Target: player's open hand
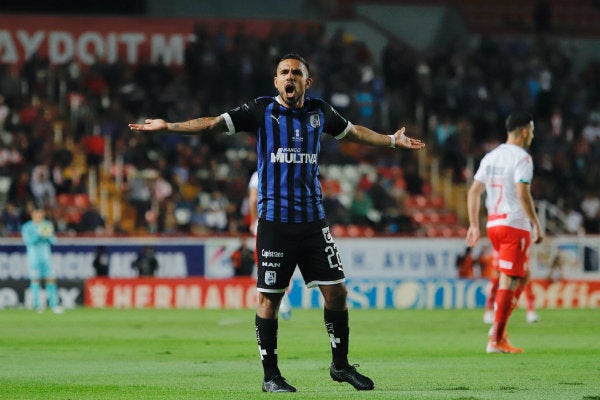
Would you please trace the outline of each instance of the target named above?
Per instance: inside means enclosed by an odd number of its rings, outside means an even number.
[[[470,226],[468,229],[465,242],[468,247],[474,247],[480,237],[480,231],[478,227],[474,226]]]
[[[543,232],[539,224],[534,224],[531,236],[531,241],[534,243],[538,244],[542,242],[544,238]]]
[[[425,143],[418,139],[408,137],[404,134],[405,128],[403,127],[395,133],[396,142],[397,146],[412,149],[421,149],[425,147]]]
[[[167,129],[167,124],[165,120],[159,119],[146,119],[143,124],[128,124],[130,130],[135,131],[158,131]]]

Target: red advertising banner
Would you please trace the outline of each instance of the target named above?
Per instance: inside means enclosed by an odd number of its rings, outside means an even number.
[[[255,308],[257,303],[256,281],[250,278],[211,279],[199,278],[174,279],[166,278],[139,278],[129,279],[93,278],[85,281],[85,303],[86,307],[139,308],[185,308],[198,309],[203,308],[212,309]]]
[[[535,296],[535,303],[537,308],[600,308],[600,281],[574,280],[563,280],[554,282],[546,280],[532,280],[532,289]],[[519,305],[524,306],[525,298],[522,294]]]
[[[208,279],[204,278],[132,278],[128,279],[94,278],[85,281],[85,305],[89,307],[132,308],[191,308],[195,309],[208,308],[214,309],[255,308],[257,299],[256,283],[253,278]],[[349,304],[354,308],[442,308],[446,309],[481,308],[485,305],[484,280],[422,280],[348,279],[347,284],[349,291]],[[600,308],[600,281],[582,280],[567,280],[552,282],[545,280],[532,280],[536,308]],[[293,307],[312,308],[321,308],[320,293],[315,289],[305,289],[302,280],[294,280],[290,297]],[[520,306],[525,307],[525,297],[521,295]]]
[[[240,20],[173,18],[88,17],[84,16],[36,16],[0,14],[0,63],[20,65],[34,54],[49,60],[50,64],[61,64],[69,62],[73,59],[85,65],[93,64],[97,60],[112,64],[118,60],[128,64],[136,64],[140,62],[161,62],[168,66],[182,66],[184,61],[186,43],[195,39],[194,30],[196,24],[204,32],[223,32],[232,38],[236,33],[262,37],[269,35],[274,26],[274,22],[267,20]],[[303,31],[315,26],[317,22],[300,22],[294,24],[294,28]]]

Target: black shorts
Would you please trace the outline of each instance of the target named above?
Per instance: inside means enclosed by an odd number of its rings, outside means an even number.
[[[345,278],[338,250],[331,235],[329,227],[325,220],[306,223],[282,223],[268,221],[260,219],[258,225],[256,246],[257,252],[257,288],[259,292],[278,293],[285,292],[297,265],[308,288],[320,285],[331,285],[344,282]]]

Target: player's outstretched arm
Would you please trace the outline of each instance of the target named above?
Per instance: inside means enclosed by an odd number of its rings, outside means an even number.
[[[404,134],[405,128],[401,128],[392,135],[387,135],[381,134],[363,126],[357,125],[354,124],[344,139],[357,143],[380,147],[400,147],[419,150],[425,147],[425,143],[418,139],[409,137]]]
[[[200,133],[219,133],[227,131],[227,126],[225,120],[221,115],[216,117],[203,117],[182,122],[171,123],[161,119],[147,119],[141,124],[132,123],[128,125],[131,131],[140,132],[169,131],[187,134]]]

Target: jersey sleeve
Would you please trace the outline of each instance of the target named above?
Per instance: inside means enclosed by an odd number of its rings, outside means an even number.
[[[521,158],[517,164],[515,169],[514,180],[515,183],[524,183],[529,184],[532,182],[533,174],[533,164],[531,156],[528,154]]]
[[[342,116],[330,105],[322,100],[322,109],[325,117],[324,132],[334,136],[338,140],[344,138],[352,126],[351,122],[346,119]]]
[[[263,98],[258,98],[235,108],[225,113],[221,114],[225,121],[228,129],[226,133],[231,135],[237,132],[245,131],[246,132],[255,132],[259,127],[260,116],[265,107]]]
[[[484,156],[484,157],[481,161],[479,166],[473,178],[475,180],[480,182],[485,183],[487,178],[486,173],[486,169],[485,164],[486,166],[486,160],[487,156]]]

